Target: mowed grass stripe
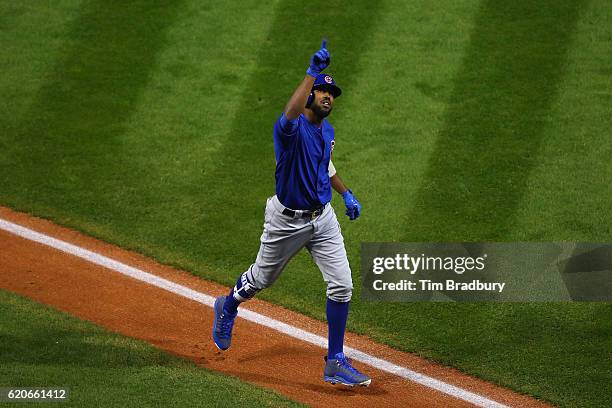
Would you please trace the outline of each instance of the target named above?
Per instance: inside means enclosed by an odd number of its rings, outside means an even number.
[[[609,3],[601,0],[590,0],[588,8],[582,12],[571,47],[568,52],[563,83],[558,90],[558,96],[547,121],[542,149],[527,185],[510,233],[515,239],[540,241],[550,239],[568,241],[609,241],[612,236],[612,214],[608,200],[612,195],[612,164],[608,158],[612,156],[612,141],[607,130],[612,129],[612,66],[609,62],[612,54],[612,13],[609,9]]]
[[[404,241],[504,241],[508,239],[508,230],[514,223],[514,215],[533,167],[538,161],[544,130],[551,106],[554,102],[565,70],[567,50],[571,47],[577,20],[588,1],[547,1],[534,3],[526,0],[501,5],[494,1],[484,1],[476,17],[470,43],[460,69],[455,79],[452,93],[447,104],[446,119],[437,139],[427,172],[419,182],[421,186],[406,225],[406,233],[400,238]]]
[[[121,407],[130,406],[136,407],[165,406],[197,407],[206,406],[295,407],[303,405],[288,400],[273,392],[244,383],[236,379],[213,373],[194,364],[162,352],[143,342],[120,336],[93,325],[0,289],[0,362],[0,383],[5,387],[62,387],[70,389],[69,401],[62,402],[62,406],[78,407],[89,406]],[[25,406],[20,403],[8,405]]]

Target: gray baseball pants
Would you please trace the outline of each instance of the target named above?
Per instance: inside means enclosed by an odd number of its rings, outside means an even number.
[[[261,290],[272,285],[280,275],[291,258],[297,254],[305,246],[321,271],[327,286],[326,296],[337,302],[350,302],[353,287],[350,268],[339,223],[331,204],[326,205],[321,215],[312,219],[297,216],[293,218],[281,213],[285,209],[276,196],[268,198],[265,211],[263,231],[260,239],[261,243],[256,260],[246,272],[247,278],[257,290]]]

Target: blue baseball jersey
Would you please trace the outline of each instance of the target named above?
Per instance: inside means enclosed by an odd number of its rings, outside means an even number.
[[[276,194],[280,202],[287,207],[297,210],[312,210],[320,207],[331,201],[332,196],[331,185],[328,170],[334,138],[334,129],[324,118],[320,127],[310,121],[302,114],[294,120],[288,120],[283,112],[276,122],[274,128],[274,144],[276,160]]]

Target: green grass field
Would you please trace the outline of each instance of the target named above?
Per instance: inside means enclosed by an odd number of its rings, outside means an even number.
[[[359,301],[359,244],[372,241],[612,241],[612,141],[612,4],[603,0],[557,0],[498,2],[484,0],[349,2],[247,1],[228,3],[139,1],[125,2],[63,0],[54,3],[6,2],[0,5],[0,93],[0,204],[36,214],[230,286],[257,254],[266,197],[274,193],[272,124],[306,70],[308,58],[326,34],[332,55],[331,71],[344,91],[330,119],[337,131],[333,163],[364,206],[363,215],[356,223],[340,217],[356,285],[348,327],[397,348],[419,354],[567,408],[612,406],[612,305],[604,303],[574,304],[370,304]],[[293,260],[275,286],[260,296],[323,320],[325,287],[319,272],[305,253]],[[335,196],[334,205],[342,215],[342,200]]]
[[[83,407],[147,407],[156,406],[207,407],[242,406],[296,407],[301,405],[287,400],[270,391],[246,384],[234,378],[210,372],[194,364],[162,352],[145,343],[123,337],[12,294],[0,290],[0,340],[2,344],[0,351],[0,384],[4,387],[60,387],[69,389],[69,398],[60,406]],[[3,403],[2,406],[40,406],[40,403]]]

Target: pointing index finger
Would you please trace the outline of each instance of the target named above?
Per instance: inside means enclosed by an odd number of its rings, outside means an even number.
[[[327,42],[327,38],[324,38],[322,41],[321,49],[322,48],[326,48]]]

